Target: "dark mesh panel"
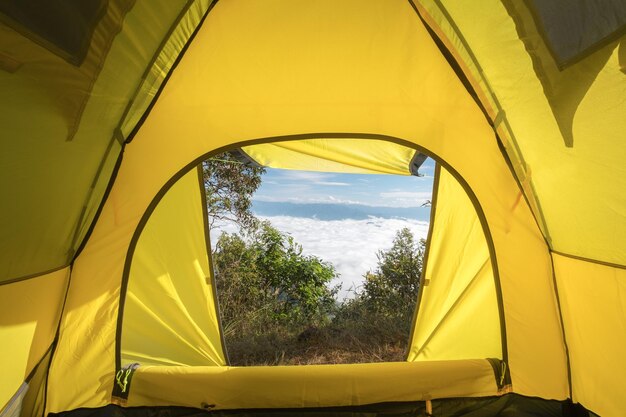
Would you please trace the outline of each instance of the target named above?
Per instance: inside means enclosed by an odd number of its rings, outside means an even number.
[[[577,1],[567,0],[527,0],[528,5],[532,11],[537,25],[560,67],[577,60],[595,48],[623,33],[626,28],[626,3],[622,0],[581,0]]]
[[[23,34],[46,47],[76,65],[80,65],[86,55],[95,26],[106,10],[107,0],[0,0],[0,11],[3,15],[5,22]]]

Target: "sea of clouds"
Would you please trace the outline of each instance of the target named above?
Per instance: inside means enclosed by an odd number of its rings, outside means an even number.
[[[365,272],[376,269],[378,251],[389,249],[398,230],[407,227],[412,231],[416,239],[426,239],[428,231],[428,222],[408,219],[372,218],[364,220],[355,220],[351,219],[326,221],[310,218],[283,216],[266,216],[259,219],[270,221],[272,225],[282,232],[291,235],[303,248],[303,253],[316,256],[327,262],[332,263],[339,275],[338,280],[332,284],[341,284],[341,289],[338,294],[339,299],[353,296],[354,292],[362,285]],[[212,230],[212,242],[216,241],[221,232],[235,232],[238,228],[232,224],[223,224],[216,230]]]

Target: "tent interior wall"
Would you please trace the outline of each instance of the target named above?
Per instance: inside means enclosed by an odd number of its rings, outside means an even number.
[[[573,415],[584,408],[602,416],[625,415],[622,377],[626,370],[626,163],[626,4],[623,0],[542,2],[481,0],[480,4],[442,0],[335,1],[137,0],[23,2],[0,1],[0,223],[0,416],[160,412],[192,416],[200,408],[231,415],[389,413],[386,403],[399,413],[444,415],[509,409],[545,415]],[[227,365],[215,303],[202,190],[196,169],[205,157],[236,148],[261,165],[287,169],[412,175],[417,154],[437,160],[434,206],[419,304],[406,363],[240,368]]]

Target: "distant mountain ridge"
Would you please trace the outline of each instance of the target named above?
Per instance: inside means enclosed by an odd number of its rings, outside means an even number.
[[[305,218],[313,218],[321,220],[344,220],[348,219],[359,220],[364,220],[372,217],[387,218],[397,218],[410,219],[424,221],[429,221],[430,215],[430,207],[394,207],[372,206],[357,204],[304,203],[279,202],[253,201],[252,210],[256,215],[263,216],[285,216]]]

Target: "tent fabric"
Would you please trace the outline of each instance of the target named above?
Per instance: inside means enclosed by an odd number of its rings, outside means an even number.
[[[132,140],[133,132],[141,120],[144,114],[149,107],[157,92],[174,66],[177,59],[192,36],[195,30],[208,10],[216,3],[212,0],[195,0],[182,3],[182,9],[174,24],[154,55],[152,61],[143,75],[141,81],[124,113],[119,126],[119,134],[126,140]],[[160,5],[150,2],[161,18]]]
[[[503,137],[512,144],[507,148],[510,158],[523,168],[522,180],[531,183],[541,210],[536,215],[546,222],[545,233],[553,250],[577,256],[626,266],[626,252],[620,249],[626,238],[626,228],[623,191],[626,187],[623,161],[626,156],[626,148],[622,145],[626,87],[620,50],[624,48],[623,34],[580,61],[562,70],[557,66],[534,26],[530,13],[523,15],[523,2],[503,2],[481,7],[446,1],[421,1],[423,5],[443,33],[452,39],[450,46],[471,46],[467,52],[474,60],[470,76],[484,80],[482,84],[499,104],[505,121],[499,123]],[[519,148],[517,153],[509,148]]]
[[[115,131],[127,103],[141,82],[144,71],[187,2],[183,0],[146,1],[110,0],[105,14],[96,25],[87,57],[80,67],[71,64],[4,24],[0,24],[0,55],[18,63],[18,68],[12,72],[0,69],[0,88],[3,105],[0,121],[3,130],[0,152],[0,188],[8,193],[0,202],[1,233],[0,238],[0,282],[40,274],[69,264],[89,229],[105,192],[122,148],[119,136]],[[174,33],[178,42],[184,42],[183,29]],[[177,49],[167,47],[167,52],[175,54]],[[45,215],[41,209],[42,201],[46,204]],[[162,72],[168,69],[164,66],[158,66]]]
[[[626,341],[626,269],[589,262],[553,253],[555,272],[563,313],[563,319],[571,364],[571,378],[574,401],[584,404],[593,404],[592,410],[602,416],[619,415],[623,412],[622,404],[614,400],[622,395],[623,389],[619,374],[621,369],[626,369],[626,359],[623,352]]]
[[[261,165],[274,168],[291,169],[310,171],[380,174],[411,175],[411,162],[415,156],[416,151],[408,147],[381,140],[353,139],[347,138],[337,139],[325,138],[323,139],[306,139],[294,141],[276,142],[253,145],[244,147],[243,151]]]
[[[498,297],[496,291],[494,271],[485,234],[474,206],[463,188],[446,169],[437,165],[433,207],[434,216],[430,226],[429,247],[421,283],[422,287],[407,361],[452,360],[476,358],[503,358],[503,325],[500,321]]]
[[[46,388],[47,390],[46,382],[53,349],[49,349],[43,358],[31,372],[29,376],[5,408],[0,413],[4,417],[35,417],[44,415]],[[11,414],[11,408],[13,408],[13,414]]]
[[[227,364],[222,348],[219,321],[214,294],[215,290],[207,253],[207,239],[204,220],[205,215],[204,204],[200,190],[200,179],[197,170],[191,170],[168,190],[151,215],[142,231],[132,256],[126,293],[123,303],[120,347],[122,366],[137,362],[143,365],[176,365],[199,366],[210,364],[218,366]]]
[[[68,284],[69,267],[58,271],[29,280],[0,286],[0,355],[0,369],[2,369],[2,377],[0,381],[0,403],[4,406],[27,378],[50,349],[55,338],[61,315],[61,311]]]
[[[415,339],[421,346],[446,310],[451,314],[411,365],[426,365],[435,357],[468,357],[483,351],[505,360],[511,379],[510,390],[520,395],[560,400],[569,398],[602,415],[619,416],[626,412],[621,397],[624,335],[623,286],[626,261],[626,148],[624,140],[626,105],[626,47],[623,3],[607,0],[606,7],[578,1],[559,7],[559,13],[538,2],[486,1],[471,4],[446,0],[330,1],[158,0],[110,0],[95,20],[87,49],[67,56],[41,40],[42,30],[9,25],[4,10],[0,19],[0,171],[0,316],[1,356],[0,406],[11,398],[47,352],[53,352],[47,380],[46,413],[110,405],[113,382],[121,362],[119,303],[146,288],[124,287],[142,230],[193,244],[189,251],[160,264],[170,278],[190,268],[177,263],[185,256],[197,257],[202,265],[193,275],[197,284],[210,267],[197,227],[199,191],[186,190],[181,209],[191,209],[179,231],[160,226],[157,206],[171,185],[191,172],[204,157],[243,147],[259,163],[282,167],[404,173],[416,152],[433,156],[450,179],[440,183],[442,195],[459,205],[458,218],[435,217],[427,273],[434,272],[422,295],[425,309],[439,310],[435,317],[417,317]],[[452,347],[443,342],[464,334],[468,315],[486,317],[497,294],[499,327],[504,329],[501,351],[474,342]],[[197,334],[204,334],[207,365],[222,364],[214,321]],[[445,288],[435,291],[437,283],[450,282],[450,297],[468,288],[454,309],[434,301],[446,296]],[[187,361],[183,346],[161,356],[176,364]],[[463,254],[458,268],[443,268],[448,250]],[[176,316],[183,329],[193,325],[196,313]],[[213,311],[208,286],[202,296],[205,312]],[[489,315],[480,331],[493,332],[495,315]],[[163,327],[154,325],[154,337],[163,342]],[[142,273],[128,284],[150,279]],[[209,366],[207,372],[220,372],[223,367]]]

